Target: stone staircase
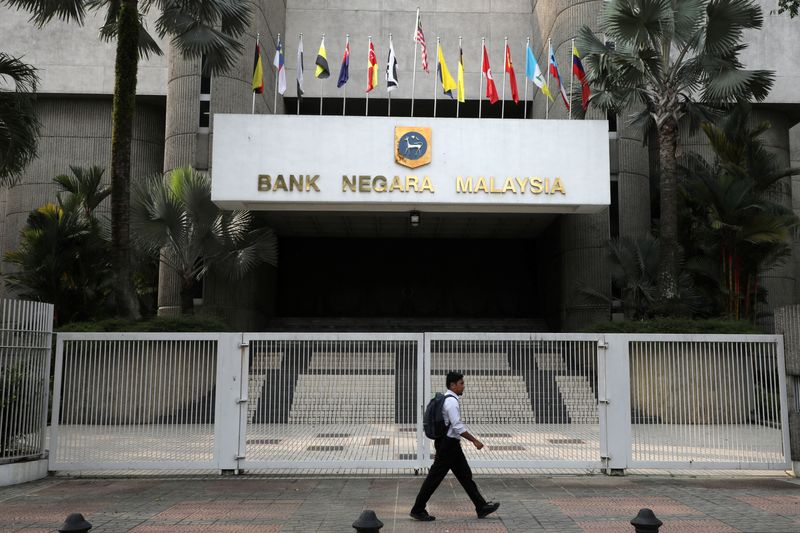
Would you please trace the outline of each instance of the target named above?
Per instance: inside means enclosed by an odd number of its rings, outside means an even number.
[[[295,388],[294,398],[289,415],[289,424],[364,424],[393,423],[395,414],[395,375],[341,374],[318,373],[320,374],[300,374]]]

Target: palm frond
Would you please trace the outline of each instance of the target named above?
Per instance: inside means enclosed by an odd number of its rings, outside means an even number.
[[[82,25],[84,21],[86,12],[86,4],[84,0],[3,0],[7,5],[18,9],[28,11],[31,15],[30,21],[40,28],[55,18],[62,21],[74,21]]]
[[[747,100],[763,101],[768,95],[774,83],[774,72],[765,70],[749,70],[721,69],[709,78],[703,90],[702,97],[704,101],[715,102],[731,102]]]
[[[706,5],[707,21],[705,33],[705,40],[703,44],[704,53],[712,55],[723,55],[738,45],[741,40],[744,29],[760,29],[764,21],[761,8],[751,0],[712,0]]]

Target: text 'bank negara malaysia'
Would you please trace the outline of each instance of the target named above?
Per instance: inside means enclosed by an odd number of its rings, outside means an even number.
[[[608,134],[606,121],[528,120],[524,121],[391,117],[330,117],[278,115],[215,115],[212,198],[218,205],[230,209],[328,211],[399,211],[416,209],[449,212],[594,213],[610,203]]]

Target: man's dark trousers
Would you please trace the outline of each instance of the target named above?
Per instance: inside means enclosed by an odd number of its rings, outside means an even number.
[[[434,462],[421,488],[411,511],[413,513],[420,513],[426,510],[427,503],[436,489],[444,478],[449,470],[452,471],[467,493],[477,510],[485,506],[487,502],[480,493],[472,477],[472,473],[466,458],[463,453],[460,440],[446,436],[435,441],[436,454]]]

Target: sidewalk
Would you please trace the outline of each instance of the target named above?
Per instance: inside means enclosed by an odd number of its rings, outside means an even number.
[[[487,499],[503,502],[497,513],[479,521],[458,482],[450,475],[436,492],[427,510],[438,519],[428,523],[415,522],[407,514],[423,478],[419,477],[325,478],[207,477],[104,479],[51,478],[17,486],[0,488],[0,531],[54,532],[68,514],[80,511],[93,526],[92,532],[182,533],[205,532],[355,532],[351,525],[363,509],[373,509],[385,524],[381,533],[402,532],[634,532],[629,522],[641,508],[650,507],[664,523],[660,532],[764,532],[775,533],[800,531],[800,480],[783,477],[693,477],[645,476],[607,477],[602,475],[516,476],[476,476],[477,483]]]

